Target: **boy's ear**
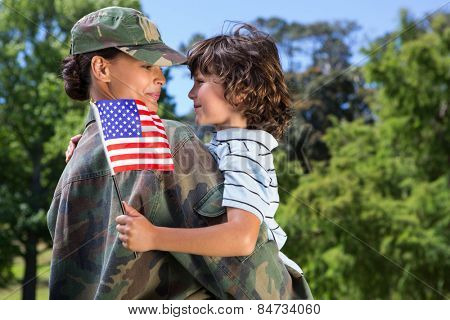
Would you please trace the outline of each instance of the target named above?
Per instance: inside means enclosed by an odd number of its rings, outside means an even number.
[[[91,67],[92,75],[98,80],[104,82],[110,82],[111,80],[110,62],[104,58],[100,56],[94,56],[91,61]]]

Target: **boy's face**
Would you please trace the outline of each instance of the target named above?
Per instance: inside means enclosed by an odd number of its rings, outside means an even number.
[[[246,127],[246,122],[244,117],[240,113],[236,111],[236,108],[227,101],[224,96],[224,88],[216,76],[205,76],[197,71],[193,77],[194,84],[188,95],[191,100],[193,100],[196,117],[195,120],[198,125],[214,125],[218,129],[225,129],[231,127]]]
[[[160,67],[151,65],[145,62],[136,59],[126,54],[119,54],[119,56],[111,61],[109,68],[110,72],[110,82],[109,89],[114,97],[117,99],[138,99],[145,103],[148,108],[152,111],[157,112],[158,108],[158,100],[160,96],[162,86],[165,84],[166,80],[162,72]]]

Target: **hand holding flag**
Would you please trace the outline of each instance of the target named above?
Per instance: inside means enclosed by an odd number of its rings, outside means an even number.
[[[133,170],[150,170],[171,171],[175,170],[169,144],[163,123],[156,113],[149,111],[142,101],[130,99],[119,99],[117,100],[101,100],[91,104],[95,114],[107,160],[111,171],[114,184],[120,203],[123,215],[126,215],[121,195],[115,177],[115,173]],[[134,254],[137,257],[136,251]]]

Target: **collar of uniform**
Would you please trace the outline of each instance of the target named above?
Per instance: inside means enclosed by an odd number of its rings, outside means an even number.
[[[87,115],[85,119],[85,128],[91,123],[95,121],[95,116],[92,104],[89,105],[89,110]]]
[[[214,135],[215,140],[219,141],[238,140],[251,140],[261,144],[268,148],[270,151],[277,147],[278,143],[274,137],[269,133],[265,131],[261,130],[257,130],[240,128],[231,128],[218,131]]]

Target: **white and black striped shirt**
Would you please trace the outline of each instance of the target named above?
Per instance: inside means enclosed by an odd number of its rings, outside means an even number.
[[[274,216],[279,204],[278,185],[273,160],[272,150],[279,145],[273,136],[264,130],[253,130],[238,128],[232,128],[223,130],[214,133],[211,142],[207,145],[209,150],[216,160],[225,178],[223,199],[222,206],[242,209],[256,215],[260,221],[266,223],[268,230],[268,239],[276,241],[278,248],[281,249],[287,240],[287,235],[275,221]],[[303,274],[299,266],[280,251],[279,255],[284,264]]]
[[[274,218],[279,202],[277,179],[273,161],[272,150],[279,145],[274,137],[267,132],[260,130],[253,130],[237,128],[232,128],[215,132],[208,148],[217,161],[225,179],[224,184],[223,207],[230,207],[239,208],[254,214],[268,226],[268,235],[270,240],[275,240],[279,249],[285,244],[287,237],[285,233],[277,223]]]

